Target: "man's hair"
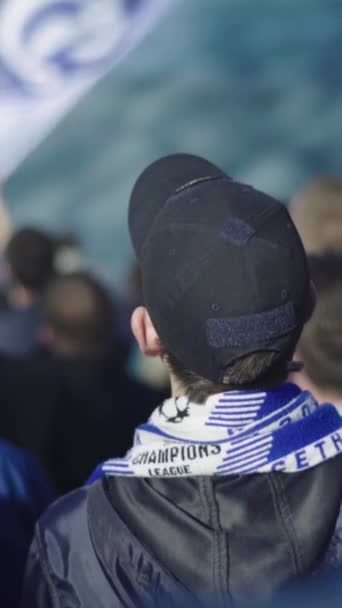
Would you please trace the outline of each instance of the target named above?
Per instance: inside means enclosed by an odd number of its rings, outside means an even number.
[[[330,177],[321,177],[313,180],[301,191],[293,197],[290,206],[292,218],[302,239],[306,251],[310,254],[342,253],[342,179]]]
[[[17,231],[9,241],[5,251],[5,258],[10,267],[13,281],[36,293],[41,294],[49,281],[55,275],[54,266],[55,244],[54,238],[44,231],[33,228],[24,228]]]
[[[287,379],[289,371],[289,363],[294,353],[294,340],[293,336],[279,339],[273,346],[279,350],[268,350],[251,353],[237,359],[225,369],[224,382],[220,384],[216,384],[187,369],[173,354],[167,353],[166,360],[172,373],[181,383],[188,398],[197,403],[203,403],[210,395],[226,391],[259,388],[257,389],[268,389],[277,386]]]
[[[105,287],[88,272],[79,272],[57,278],[51,282],[47,289],[43,299],[43,311],[47,324],[53,331],[56,338],[68,345],[68,350],[71,356],[83,358],[101,356],[109,347],[113,333],[114,304]]]
[[[342,257],[323,256],[310,261],[312,277],[317,289],[317,305],[314,313],[304,330],[299,345],[299,352],[305,364],[305,372],[318,388],[338,392],[342,392],[342,375],[341,371],[342,351]]]

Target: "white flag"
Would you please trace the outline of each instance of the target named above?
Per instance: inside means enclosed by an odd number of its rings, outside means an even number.
[[[137,44],[171,0],[0,0],[0,182],[8,176],[59,120],[92,85],[119,61]]]

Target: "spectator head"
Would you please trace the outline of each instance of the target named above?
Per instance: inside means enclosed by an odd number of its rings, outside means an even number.
[[[308,254],[320,254],[331,253],[342,254],[342,179],[325,177],[321,178],[317,178],[312,181],[291,200],[290,207],[291,215],[294,222],[303,241],[306,250]]]
[[[317,306],[311,319],[304,329],[298,348],[296,357],[304,362],[304,368],[296,377],[296,381],[303,389],[310,390],[320,402],[329,401],[342,404],[342,375],[341,371],[342,351],[342,258],[329,256],[323,256],[319,258],[313,258],[311,263],[312,275],[317,291]]]
[[[151,356],[162,356],[168,364],[174,394],[185,394],[199,402],[212,393],[233,389],[276,385],[286,379],[291,358],[304,324],[312,312],[313,298],[306,256],[298,234],[284,206],[265,194],[232,180],[216,167],[203,159],[188,155],[176,155],[159,160],[148,167],[138,180],[132,192],[129,213],[130,233],[141,268],[144,306],[135,310],[132,319],[132,329],[144,353]]]
[[[79,272],[54,279],[49,285],[43,299],[43,311],[47,326],[44,334],[46,344],[50,350],[58,356],[69,359],[96,359],[105,355],[110,346],[113,335],[113,303],[106,289],[91,274],[84,272]]]
[[[9,293],[11,302],[15,305],[30,304],[40,297],[48,283],[55,274],[54,269],[55,241],[53,237],[47,233],[41,230],[33,228],[23,228],[14,233],[10,239],[6,248],[5,255],[9,277]]]

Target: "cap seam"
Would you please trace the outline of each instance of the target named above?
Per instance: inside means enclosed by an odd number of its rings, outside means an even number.
[[[186,189],[201,183],[208,181],[213,181],[221,179],[226,179],[231,182],[231,178],[230,178],[224,174],[220,175],[214,176],[206,176],[192,180],[183,185],[179,187],[171,194],[169,198],[170,198],[179,193],[184,191]]]

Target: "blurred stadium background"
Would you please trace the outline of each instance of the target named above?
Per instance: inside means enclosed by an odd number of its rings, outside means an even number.
[[[178,151],[187,151],[210,157],[233,175],[280,197],[284,201],[311,176],[318,174],[341,175],[342,78],[340,53],[342,41],[342,4],[336,0],[193,0],[176,0],[169,11],[136,49],[86,96],[80,102],[12,176],[6,185],[6,201],[16,225],[31,223],[71,231],[78,235],[88,256],[115,284],[119,284],[132,257],[126,226],[127,203],[130,190],[137,175],[149,162],[161,155]]]

